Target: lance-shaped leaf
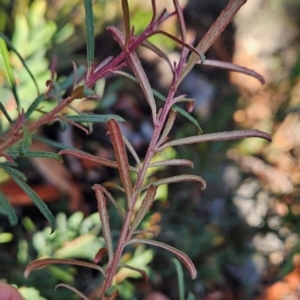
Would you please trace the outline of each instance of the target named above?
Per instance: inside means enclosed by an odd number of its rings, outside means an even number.
[[[222,33],[238,11],[248,0],[238,0],[234,1],[230,0],[227,6],[221,13],[218,18],[209,29],[201,40],[196,47],[198,51],[204,54]],[[196,53],[192,53],[178,81],[178,85],[182,80],[189,72],[192,69],[199,59]]]
[[[191,144],[204,142],[211,141],[217,141],[230,140],[253,137],[265,139],[265,140],[270,141],[272,140],[270,135],[264,132],[254,129],[249,129],[247,130],[242,130],[230,131],[214,133],[201,135],[202,136],[193,136],[176,140],[167,143],[160,147],[158,150],[159,151],[163,150],[164,148],[176,146],[181,145]]]
[[[174,109],[171,109],[169,113],[169,115],[160,138],[157,145],[160,145],[165,142],[168,137],[168,135],[172,128],[176,119],[177,113]]]
[[[19,166],[18,165],[13,163],[2,163],[1,165],[0,163],[0,167],[4,169],[6,172],[8,168],[10,173],[11,172],[14,176],[18,177],[25,182],[27,181],[26,175],[17,169],[15,168]]]
[[[192,112],[194,108],[195,100],[191,98],[186,98],[182,96],[180,96],[178,97],[173,99],[173,104],[181,102],[186,102],[188,112],[190,113]]]
[[[119,122],[125,122],[125,120],[121,117],[117,115],[98,115],[94,114],[90,115],[84,114],[86,115],[68,115],[67,118],[76,122],[98,123],[104,123],[111,119],[113,119]]]
[[[11,226],[17,225],[18,219],[16,215],[15,211],[6,198],[4,194],[0,190],[0,213],[6,215],[8,218]]]
[[[246,75],[254,77],[259,80],[261,84],[264,84],[265,83],[265,79],[259,74],[253,70],[240,66],[236,65],[232,63],[219,61],[213,60],[204,60],[206,61],[202,64],[204,65],[221,68],[230,71],[242,73]]]
[[[100,248],[96,254],[93,260],[94,263],[97,264],[101,261],[104,255],[108,252],[107,248]]]
[[[135,192],[136,193],[138,193],[147,189],[152,185],[154,186],[158,186],[164,184],[168,184],[172,183],[189,181],[201,183],[202,185],[201,189],[205,189],[206,188],[206,184],[205,180],[201,177],[196,175],[184,174],[180,175],[177,175],[175,176],[162,179],[156,181],[148,184],[147,185],[142,187]]]
[[[192,123],[197,127],[200,132],[201,134],[202,132],[202,130],[196,119],[191,116],[191,115],[181,108],[178,106],[174,105],[173,104],[172,109],[178,112]],[[137,79],[133,76],[125,72],[121,71],[113,71],[112,73],[120,75],[125,77],[129,79],[137,84],[139,83]],[[166,102],[166,97],[165,97],[154,89],[152,89],[153,95],[158,98],[158,99],[163,101]]]
[[[170,159],[168,160],[164,160],[151,163],[150,162],[149,168],[154,167],[174,166],[187,166],[193,168],[193,164],[194,165],[192,161],[185,159]]]
[[[5,41],[7,45],[18,57],[27,71],[29,75],[33,81],[35,86],[37,90],[37,94],[40,94],[37,82],[32,73],[28,67],[24,59],[21,55],[13,45],[10,40],[6,35],[1,32],[0,33],[0,38],[1,38]]]
[[[148,103],[151,109],[153,121],[156,122],[156,105],[150,84],[147,76],[136,53],[134,51],[129,53],[127,58],[132,69],[137,79],[139,84],[142,89]],[[115,38],[120,45],[123,50],[124,48],[125,41],[124,34],[120,31],[114,27],[109,27]]]
[[[106,298],[107,296],[107,300],[115,300],[119,294],[119,290],[116,288],[118,287],[112,286],[110,287],[106,290],[104,295],[105,295]]]
[[[14,96],[18,107],[20,106],[20,101],[18,96],[16,82],[13,71],[10,61],[9,53],[5,43],[3,40],[0,40],[0,59],[2,56],[2,64],[8,80],[8,82]]]
[[[28,186],[25,181],[23,176],[18,176],[17,170],[13,168],[4,166],[2,165],[3,168],[12,178],[19,186],[30,198],[41,212],[48,221],[50,225],[51,229],[51,233],[54,232],[56,226],[55,219],[48,207],[42,200],[35,192],[35,191]]]
[[[119,264],[120,267],[126,268],[130,270],[135,271],[141,274],[146,282],[147,280],[148,282],[149,277],[145,271],[141,269],[127,265],[128,264]]]
[[[197,275],[197,272],[195,267],[193,263],[187,255],[181,251],[173,247],[163,243],[157,241],[144,239],[131,239],[127,244],[127,245],[133,243],[142,243],[151,245],[159,247],[167,250],[175,255],[187,268],[190,274],[192,279],[195,279]]]
[[[28,119],[32,113],[36,110],[41,102],[47,99],[47,96],[44,94],[42,94],[36,98],[31,104],[27,110],[25,114],[26,118]]]
[[[92,188],[95,192],[95,193],[97,200],[98,210],[102,226],[103,236],[106,243],[107,248],[110,261],[113,257],[113,248],[111,234],[109,221],[109,217],[106,204],[106,200],[101,187],[97,184],[95,184]]]
[[[173,259],[173,261],[175,265],[177,276],[178,281],[179,297],[180,300],[185,300],[184,298],[185,292],[184,283],[184,279],[182,267],[180,263],[177,259]]]
[[[110,134],[111,139],[113,146],[116,159],[117,163],[121,181],[126,194],[128,203],[127,203],[129,208],[131,205],[130,200],[131,202],[132,192],[132,184],[130,176],[130,172],[127,154],[126,151],[125,146],[120,128],[118,124],[114,119],[110,119],[107,123]]]
[[[31,157],[46,158],[55,159],[59,161],[59,162],[63,162],[63,161],[60,155],[57,154],[52,152],[36,151],[27,151],[26,153],[22,154],[18,151],[11,151],[7,152],[8,155],[15,159],[19,157]]]
[[[86,35],[87,53],[88,73],[88,75],[92,72],[94,59],[94,37],[95,39],[94,32],[94,22],[93,9],[93,5],[92,0],[84,0],[85,13],[86,17]]]
[[[0,109],[3,113],[6,118],[11,125],[13,122],[11,118],[5,108],[3,104],[2,103],[1,101],[0,104]]]
[[[149,189],[148,189],[139,209],[132,224],[131,230],[129,234],[129,236],[131,235],[134,230],[135,232],[135,230],[141,222],[152,205],[155,197],[158,186],[150,186]]]
[[[89,298],[88,298],[82,293],[78,290],[72,286],[68,285],[69,284],[59,283],[61,284],[57,284],[55,287],[55,290],[60,287],[63,287],[68,289],[74,292],[75,293],[84,300],[89,300]]]
[[[74,265],[85,267],[95,269],[99,271],[104,275],[105,275],[103,268],[95,264],[87,262],[71,259],[62,259],[50,258],[46,258],[44,259],[40,259],[30,262],[26,268],[24,273],[24,277],[27,278],[30,274],[33,271],[37,269],[43,268],[49,265],[55,264],[59,264]]]

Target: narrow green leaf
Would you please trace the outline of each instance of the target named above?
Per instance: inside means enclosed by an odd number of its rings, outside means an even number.
[[[8,37],[1,32],[0,33],[0,38],[1,38],[5,41],[7,45],[18,57],[27,71],[29,75],[33,81],[37,90],[37,94],[39,95],[40,94],[37,82],[35,78],[30,70],[27,65],[25,61],[18,51],[15,48],[12,44]]]
[[[6,167],[5,170],[20,187],[30,198],[48,221],[50,225],[51,229],[51,233],[54,232],[56,226],[55,219],[51,212],[45,203],[40,198],[35,192],[35,191],[30,188],[23,179],[22,177],[17,176],[14,170],[16,169]]]
[[[129,8],[128,1],[126,0],[122,0],[122,8],[124,21],[125,31],[125,49],[127,49],[130,39],[130,21]]]
[[[63,161],[61,156],[57,154],[52,152],[36,151],[28,151],[24,154],[22,154],[18,151],[10,151],[6,153],[11,156],[14,160],[15,159],[18,157],[31,157],[46,158],[55,159],[61,161],[59,162],[63,162]]]
[[[91,188],[95,191],[96,199],[97,197],[98,210],[102,226],[103,236],[106,243],[107,248],[110,262],[113,257],[113,248],[111,234],[109,221],[109,217],[107,209],[106,200],[102,189],[100,185],[96,184]]]
[[[198,123],[198,121],[194,118],[191,115],[181,108],[178,106],[174,105],[173,104],[172,109],[178,112],[192,123],[197,127],[201,134],[203,132],[202,129]],[[125,72],[121,71],[115,71],[112,73],[120,75],[129,79],[137,84],[139,84],[138,80],[133,76]],[[159,99],[159,100],[166,101],[166,99],[163,95],[156,91],[157,90],[152,89],[153,95]]]
[[[11,65],[9,57],[9,53],[5,41],[0,39],[0,55],[2,58],[3,67],[6,74],[9,85],[12,91],[16,101],[17,105],[17,107],[20,107],[20,102],[17,91],[15,76],[14,77],[13,69]]]
[[[93,5],[92,0],[84,0],[85,13],[86,17],[86,35],[87,53],[88,73],[89,75],[92,71],[94,60],[94,47],[95,49],[94,42],[95,35],[94,30],[94,22],[93,9]]]
[[[36,110],[40,103],[47,99],[47,96],[44,94],[42,94],[36,98],[31,104],[27,110],[25,114],[26,118],[28,119],[32,113]]]
[[[180,263],[177,259],[173,259],[173,261],[175,265],[177,276],[178,281],[179,297],[180,300],[185,300],[184,298],[185,290],[184,283],[184,279],[182,267]]]
[[[59,287],[63,287],[68,289],[72,291],[84,300],[89,300],[89,298],[88,298],[81,292],[72,286],[64,283],[60,283],[55,286],[55,290]]]
[[[27,266],[24,272],[24,277],[26,278],[35,270],[46,267],[46,266],[54,264],[60,264],[73,265],[85,267],[95,269],[99,271],[104,275],[105,273],[102,267],[92,263],[82,261],[71,259],[65,259],[47,258],[43,258],[45,259],[40,259],[30,262]]]
[[[202,184],[202,188],[200,189],[204,189],[206,188],[206,184],[205,180],[201,177],[196,175],[184,174],[180,175],[178,175],[162,179],[156,181],[148,184],[147,185],[142,187],[135,192],[136,193],[138,193],[147,189],[152,185],[154,186],[158,186],[163,184],[167,184],[179,182],[183,182],[187,181],[198,182]]]
[[[12,226],[16,225],[18,221],[18,219],[15,213],[15,211],[8,201],[5,196],[0,189],[0,212],[1,214],[5,214],[8,218],[11,225]]]
[[[16,170],[17,165],[13,163],[12,164],[10,163],[2,163],[1,165],[0,163],[0,167],[4,169],[8,174],[10,172],[15,175],[14,176],[18,177],[25,182],[27,181],[27,179],[24,173],[23,173],[17,169]]]
[[[141,274],[146,282],[147,280],[148,282],[149,277],[145,271],[141,269],[134,267],[124,264],[119,264],[120,267],[127,268],[127,269],[135,271]]]
[[[132,181],[131,181],[129,165],[127,154],[121,131],[118,123],[114,119],[110,119],[107,123],[108,129],[110,133],[110,137],[112,142],[115,155],[118,166],[118,169],[120,176],[121,181],[127,197],[127,203],[129,209],[131,206],[131,202],[130,204],[133,189],[132,188]]]
[[[79,150],[75,148],[64,144],[59,142],[54,141],[50,139],[44,137],[32,135],[33,139],[36,140],[43,142],[58,149],[64,149],[77,150],[77,151]]]
[[[159,247],[165,249],[170,252],[174,254],[187,268],[191,275],[192,279],[195,279],[197,275],[197,271],[193,263],[187,255],[181,251],[173,247],[158,241],[143,239],[132,239],[126,244],[138,243],[142,243],[151,245]]]
[[[157,189],[158,188],[154,186],[150,186],[146,193],[146,194],[143,200],[142,201],[141,205],[132,224],[131,233],[129,234],[132,234],[141,222],[152,205],[156,194]]]
[[[3,104],[2,103],[1,101],[0,103],[0,109],[3,113],[10,124],[14,123],[13,122],[5,108]]]
[[[22,127],[23,131],[23,138],[20,149],[20,152],[23,156],[28,151],[32,143],[32,135],[28,127],[23,125]]]
[[[217,141],[230,140],[253,137],[260,138],[264,139],[268,141],[271,141],[272,139],[270,135],[264,132],[254,129],[250,129],[246,130],[241,130],[229,131],[207,134],[206,134],[199,136],[193,136],[176,140],[172,141],[161,146],[158,150],[159,151],[163,150],[164,148],[176,146],[180,145],[184,145],[204,142],[211,141]]]
[[[80,122],[97,123],[104,123],[108,121],[109,119],[113,119],[119,122],[125,122],[125,120],[121,117],[117,115],[95,115],[97,114],[90,115],[84,114],[86,115],[67,115],[66,117],[76,122]]]

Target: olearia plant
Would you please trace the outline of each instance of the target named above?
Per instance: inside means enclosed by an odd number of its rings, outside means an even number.
[[[206,184],[203,178],[197,175],[183,174],[161,179],[148,183],[146,174],[149,168],[161,166],[193,166],[193,162],[187,159],[172,159],[152,162],[154,155],[169,147],[212,141],[230,140],[253,137],[271,140],[269,134],[256,130],[240,130],[207,134],[202,134],[199,124],[190,114],[193,108],[193,100],[176,94],[179,84],[196,63],[223,68],[256,77],[262,84],[265,80],[254,71],[229,63],[209,60],[205,58],[204,54],[222,32],[246,0],[231,0],[197,46],[193,46],[193,41],[186,41],[186,28],[179,0],[173,0],[174,10],[170,13],[165,10],[158,12],[155,0],[151,0],[153,16],[149,24],[139,36],[135,35],[134,27],[131,27],[128,0],[121,1],[123,11],[125,34],[112,25],[106,29],[112,34],[122,50],[117,57],[109,57],[97,66],[94,63],[94,33],[92,0],[85,0],[87,45],[87,70],[83,85],[79,83],[83,75],[78,74],[76,64],[72,61],[74,72],[71,82],[58,83],[54,79],[54,69],[52,79],[47,81],[48,91],[44,94],[39,95],[25,112],[18,99],[15,81],[7,60],[8,52],[6,46],[18,54],[8,39],[2,33],[0,37],[6,42],[1,44],[3,56],[8,76],[19,109],[19,117],[13,122],[2,104],[0,108],[10,124],[10,129],[1,137],[0,155],[7,160],[0,165],[32,199],[49,221],[52,229],[55,230],[54,219],[48,208],[26,183],[26,177],[17,168],[14,160],[18,157],[27,157],[36,156],[61,159],[61,155],[71,155],[81,159],[91,160],[104,166],[117,169],[120,177],[121,187],[115,183],[95,184],[92,188],[95,192],[102,229],[106,247],[100,249],[95,255],[93,264],[76,260],[42,259],[31,262],[25,270],[26,277],[34,270],[52,264],[70,264],[88,267],[98,270],[103,274],[103,287],[98,299],[105,300],[115,300],[120,291],[113,284],[114,276],[119,268],[127,268],[137,271],[147,280],[148,276],[145,271],[135,267],[121,264],[120,260],[124,249],[127,245],[142,243],[163,248],[172,253],[185,265],[193,279],[198,275],[195,266],[186,254],[166,244],[150,239],[136,237],[156,233],[149,230],[139,230],[139,226],[154,201],[159,185],[190,181],[198,183],[201,189],[205,188]],[[111,74],[115,76],[123,76],[136,83],[140,86],[150,107],[153,126],[153,134],[145,158],[141,161],[133,147],[122,133],[118,123],[123,119],[114,115],[97,115],[89,114],[63,115],[63,109],[72,106],[72,102],[79,99],[99,98],[92,90],[97,81]],[[63,129],[70,123],[89,133],[80,123],[106,122],[115,155],[115,161],[91,155],[76,149],[70,149],[66,147],[57,154],[30,151],[33,134],[40,126],[59,120]],[[168,62],[173,78],[166,97],[151,88],[146,74],[136,53],[138,46],[146,47]],[[165,53],[147,40],[155,34],[161,34],[173,40],[181,46],[180,60],[172,63]],[[179,112],[198,128],[199,134],[175,140],[169,140],[169,134]],[[117,243],[113,244],[107,204],[108,199],[115,206],[123,222]],[[167,20],[175,17],[179,21],[180,39],[160,29],[160,25]],[[126,209],[120,208],[108,189],[115,188],[123,192],[126,199]],[[3,210],[8,216],[12,224],[16,224],[16,218],[12,209],[6,201],[5,196],[1,193],[0,198]],[[40,104],[50,98],[58,101],[56,106],[48,112],[44,112]],[[56,287],[65,287],[71,289],[83,299],[89,299],[75,288],[64,284],[60,284]],[[30,115],[37,110],[44,114],[36,121],[30,121]],[[72,93],[63,99],[62,92],[68,86],[72,86]],[[135,159],[135,166],[129,165],[127,150]],[[177,106],[178,102],[187,102],[187,111]],[[134,76],[121,70],[126,66],[130,66]],[[157,109],[156,100],[164,101],[162,108]],[[103,268],[99,265],[107,255],[108,259]],[[11,147],[19,145],[18,150],[11,151]]]

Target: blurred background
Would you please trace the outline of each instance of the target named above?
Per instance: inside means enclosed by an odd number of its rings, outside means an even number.
[[[157,239],[173,246],[188,254],[195,264],[198,271],[197,280],[192,280],[185,274],[186,289],[194,293],[197,299],[229,300],[234,299],[300,299],[300,248],[299,244],[300,224],[300,115],[300,61],[299,18],[300,4],[298,0],[252,0],[247,2],[230,25],[206,54],[206,58],[232,62],[253,69],[265,77],[266,83],[263,87],[253,78],[205,66],[196,66],[181,84],[178,93],[185,93],[196,100],[193,114],[205,133],[247,128],[255,128],[270,133],[273,138],[272,144],[259,139],[217,142],[167,149],[159,158],[187,158],[195,162],[191,173],[202,176],[207,182],[207,189],[201,192],[198,186],[186,183],[160,187],[155,203],[141,226],[159,232]],[[31,274],[27,280],[22,276],[28,262],[41,257],[74,258],[90,261],[104,243],[96,209],[96,202],[91,185],[107,181],[118,182],[117,173],[109,169],[67,157],[63,166],[45,159],[18,160],[18,164],[28,178],[30,184],[48,205],[56,217],[58,229],[51,236],[47,223],[29,199],[4,173],[0,174],[1,189],[14,206],[19,217],[18,227],[10,227],[6,218],[0,216],[0,279],[17,285],[28,299],[77,299],[75,295],[64,289],[54,291],[54,286],[60,282],[74,285],[93,299],[101,287],[102,276],[94,271],[74,267],[52,266]],[[57,56],[57,78],[61,83],[72,71],[71,61],[86,66],[84,1],[32,0],[0,0],[0,30],[7,35],[25,59],[36,78],[42,91],[46,90],[45,81],[50,78],[50,63]],[[102,100],[81,102],[76,108],[80,111],[95,111],[102,114],[115,113],[128,120],[122,129],[142,159],[145,154],[152,132],[151,116],[141,90],[135,85],[123,78],[110,77],[97,83],[96,90],[102,96]],[[140,246],[126,249],[122,262],[146,270],[151,278],[146,283],[135,273],[123,269],[118,272],[115,280],[120,286],[120,299],[178,299],[177,277],[171,255],[164,250]],[[95,125],[93,133],[87,136],[75,128],[70,127],[61,133],[59,125],[52,124],[41,129],[38,134],[43,138],[49,138],[107,158],[113,158],[110,144],[104,125]],[[121,3],[117,0],[96,0],[94,5],[97,64],[110,55],[116,56],[121,50],[105,28],[113,24],[122,29]],[[229,0],[186,0],[180,2],[184,9],[189,38],[195,37],[198,42],[226,5]],[[166,96],[172,73],[163,61],[145,49],[137,50],[152,87]],[[11,52],[11,60],[18,83],[18,91],[25,110],[36,97],[33,84],[17,57]],[[141,33],[151,19],[151,1],[132,0],[129,5],[136,34]],[[1,101],[16,119],[15,101],[2,71],[0,75]],[[197,128],[179,116],[171,133],[171,139],[197,134]],[[154,36],[151,41],[167,53],[172,60],[177,60],[180,50],[176,44],[162,36]],[[161,178],[186,172],[182,167],[150,169],[149,179]],[[121,221],[112,206],[110,212],[114,238],[118,237]],[[179,31],[175,18],[165,23],[163,29],[175,35]],[[31,149],[57,151],[36,140]],[[164,7],[172,12],[172,1],[157,1],[159,11]],[[120,194],[114,193],[121,206],[123,200]],[[2,133],[9,127],[2,119]],[[46,102],[44,109],[50,109],[55,104]]]

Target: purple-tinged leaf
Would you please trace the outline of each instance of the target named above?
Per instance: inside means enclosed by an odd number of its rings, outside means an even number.
[[[138,243],[142,243],[151,245],[159,247],[167,250],[175,255],[187,268],[190,274],[192,279],[195,279],[197,275],[197,271],[193,263],[187,255],[181,251],[175,248],[163,243],[157,241],[144,239],[132,239],[126,244]]]
[[[132,232],[136,229],[141,222],[152,205],[156,194],[157,188],[157,186],[150,186],[148,189],[139,209],[138,210],[134,220],[130,231],[129,236],[131,236]]]
[[[96,199],[97,197],[98,210],[102,226],[103,236],[106,243],[107,248],[110,262],[113,257],[113,248],[111,234],[109,221],[109,217],[106,204],[106,200],[101,186],[97,184],[96,184],[91,188],[95,191]]]
[[[254,77],[259,80],[261,84],[265,84],[265,79],[259,74],[253,70],[240,66],[234,64],[229,62],[225,62],[213,60],[205,60],[205,61],[203,64],[203,65],[215,67],[225,69],[229,71],[237,72],[241,73]]]
[[[156,46],[150,42],[146,40],[142,42],[141,46],[142,46],[150,50],[166,61],[170,67],[170,68],[173,74],[174,70],[174,69],[172,64],[168,56],[161,50]]]
[[[60,287],[63,287],[68,289],[74,292],[75,293],[84,300],[89,300],[89,298],[88,298],[82,293],[78,290],[72,286],[68,285],[69,284],[59,283],[61,284],[57,284],[55,287],[55,290]]]
[[[165,144],[160,147],[157,151],[161,151],[165,148],[170,147],[181,145],[191,144],[204,142],[211,141],[216,141],[231,140],[245,138],[249,138],[253,137],[265,139],[265,140],[270,141],[272,140],[271,136],[267,133],[254,129],[249,129],[247,130],[243,130],[229,131],[214,133],[195,136],[188,137],[172,141]]]
[[[108,252],[107,248],[100,248],[96,254],[93,260],[93,263],[98,264],[102,259],[104,255]]]
[[[128,208],[131,207],[131,203],[130,203],[132,195],[132,184],[130,176],[130,172],[127,154],[126,151],[125,146],[122,135],[119,125],[116,120],[112,119],[110,119],[107,123],[108,128],[110,133],[110,137],[112,142],[117,163],[121,181],[127,197],[128,204]]]
[[[98,72],[113,60],[114,57],[112,56],[107,57],[104,61],[103,61],[95,68],[94,73],[97,73]]]
[[[4,157],[8,162],[14,163],[14,160],[11,156],[11,154],[5,153],[0,153],[0,157]],[[17,153],[19,154],[18,150]]]
[[[103,268],[95,264],[87,262],[71,259],[62,259],[50,258],[46,258],[44,259],[40,259],[30,262],[27,266],[24,273],[24,277],[27,279],[31,272],[38,269],[43,268],[49,265],[56,264],[60,264],[75,265],[90,268],[95,269],[99,271],[105,276],[105,272],[104,272]]]
[[[167,160],[164,160],[151,163],[150,162],[149,168],[154,167],[174,166],[187,166],[193,168],[194,165],[192,161],[185,159],[171,159]]]
[[[196,175],[184,174],[180,175],[178,175],[162,179],[156,181],[148,184],[147,185],[142,187],[135,192],[136,193],[138,193],[148,189],[151,186],[158,186],[164,184],[168,184],[172,183],[189,181],[201,183],[202,185],[201,190],[202,188],[202,190],[206,188],[206,184],[205,180],[201,177]]]
[[[128,1],[126,0],[122,0],[122,8],[124,21],[125,31],[125,48],[126,50],[129,44],[131,34],[130,33],[130,19],[129,10]]]
[[[178,0],[173,0],[173,2],[176,12],[179,23],[180,31],[181,35],[181,39],[182,41],[186,41],[186,28],[184,19],[182,9],[179,4]]]
[[[141,269],[127,265],[128,264],[119,264],[119,267],[126,268],[130,270],[135,271],[141,274],[145,281],[148,281],[149,277],[145,271]]]
[[[73,90],[75,89],[78,83],[77,70],[77,66],[75,62],[73,61],[71,61],[71,62],[73,69],[74,80],[73,83]]]
[[[134,51],[129,53],[128,54],[127,58],[133,72],[138,80],[139,84],[142,89],[148,103],[151,109],[153,121],[156,123],[156,105],[150,84],[147,76],[136,53]],[[110,30],[121,47],[123,50],[125,46],[125,41],[124,34],[115,27],[111,26]]]
[[[170,34],[162,30],[155,30],[150,36],[157,34],[161,34],[173,40],[177,43],[193,52],[196,55],[198,55],[198,60],[200,57],[200,59],[203,63],[205,60],[205,56],[195,48],[191,45],[185,42]]]
[[[216,40],[221,34],[232,20],[235,15],[239,10],[248,0],[235,0],[237,1],[230,0],[227,6],[221,13],[217,19],[212,25],[201,40],[196,47],[197,51],[203,54],[207,51]],[[192,69],[199,59],[196,53],[192,53],[178,81],[178,85],[182,80],[190,71]]]

